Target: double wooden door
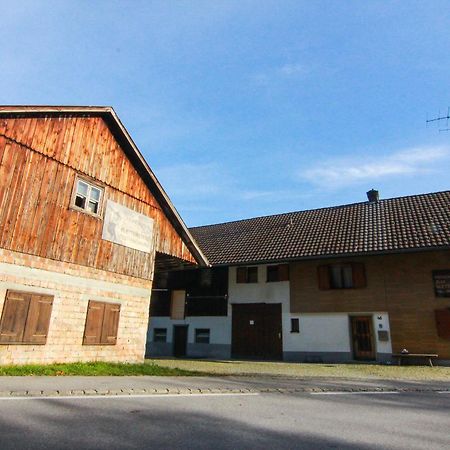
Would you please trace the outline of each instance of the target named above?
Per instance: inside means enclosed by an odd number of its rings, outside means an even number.
[[[375,351],[373,335],[372,318],[371,316],[351,317],[351,324],[353,347],[354,358],[358,360],[375,360]]]
[[[253,304],[232,304],[232,356],[238,358],[263,359],[275,360],[282,359],[282,333],[281,310],[281,304],[251,303]]]

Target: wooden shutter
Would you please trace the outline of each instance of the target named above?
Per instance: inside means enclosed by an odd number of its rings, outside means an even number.
[[[83,344],[87,345],[92,344],[100,344],[101,342],[102,329],[105,306],[105,303],[101,302],[93,301],[89,301],[87,313]]]
[[[120,311],[120,304],[105,303],[104,314],[102,329],[100,342],[103,344],[114,345],[116,344],[119,321]]]
[[[330,283],[330,273],[329,266],[327,265],[320,265],[322,266],[318,266],[318,285],[320,290],[327,290],[331,288]]]
[[[186,291],[182,290],[172,290],[171,307],[171,320],[184,320],[185,316]]]
[[[363,263],[353,263],[351,264],[352,268],[353,288],[362,288],[366,287],[367,283],[366,282],[365,267]]]
[[[40,344],[45,344],[47,337],[52,309],[53,297],[49,296],[32,294],[31,299],[23,339],[23,343]]]
[[[289,281],[289,265],[287,264],[280,264],[278,267],[278,277],[279,281]]]
[[[247,267],[238,267],[236,273],[236,282],[239,283],[246,283],[247,281]]]
[[[22,343],[27,316],[31,298],[32,297],[28,294],[10,291],[8,290],[4,305],[0,325],[0,342],[5,343]]]
[[[443,339],[450,340],[450,309],[443,309],[439,310],[435,310],[435,315],[437,331],[438,336]]]

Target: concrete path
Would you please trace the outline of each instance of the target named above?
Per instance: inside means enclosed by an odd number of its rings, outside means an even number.
[[[31,377],[0,377],[0,398],[38,396],[38,397],[65,396],[133,395],[221,393],[252,392],[264,393],[271,392],[287,393],[304,392],[346,392],[385,391],[412,392],[450,391],[450,382],[401,381],[397,380],[325,378],[305,378],[258,376],[194,377],[163,377],[141,376],[105,377]]]

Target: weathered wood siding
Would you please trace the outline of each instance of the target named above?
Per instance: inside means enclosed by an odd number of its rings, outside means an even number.
[[[146,253],[109,242],[101,239],[103,220],[69,208],[76,174],[87,175],[103,185],[105,190],[104,202],[109,199],[154,219],[154,250],[194,262],[193,257],[163,212],[160,206],[119,145],[101,117],[72,117],[64,115],[60,117],[26,118],[0,118],[0,247],[15,251],[96,268],[141,278],[150,278],[152,274],[154,253]]]
[[[434,270],[450,268],[450,251],[410,253],[391,255],[358,257],[345,259],[335,262],[356,262],[364,264],[367,281],[367,287],[356,289],[339,289],[319,290],[317,268],[322,264],[331,264],[331,260],[308,261],[292,263],[290,269],[290,281],[291,313],[328,313],[332,312],[365,313],[375,311],[389,312],[390,327],[393,351],[398,352],[405,348],[414,353],[437,353],[443,359],[450,359],[450,341],[438,337],[434,310],[450,307],[450,298],[435,296],[432,272]]]

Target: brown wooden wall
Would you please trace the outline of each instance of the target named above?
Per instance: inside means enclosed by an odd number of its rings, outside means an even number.
[[[374,256],[332,261],[328,260],[308,261],[292,263],[290,268],[291,312],[300,313],[350,312],[348,313],[377,311],[389,313],[392,344],[394,353],[406,348],[411,352],[435,352],[443,359],[450,359],[450,341],[438,337],[434,314],[434,310],[450,307],[450,298],[435,297],[432,270],[450,269],[450,250],[433,252],[409,253],[397,255]],[[367,281],[367,287],[356,289],[335,289],[319,290],[317,269],[321,264],[356,262],[364,264]]]
[[[155,250],[193,262],[193,257],[161,209],[159,204],[115,140],[107,125],[101,117],[73,117],[63,116],[59,118],[15,118],[0,119],[0,247],[16,251],[97,268],[142,278],[150,278],[152,271],[154,254],[149,254],[102,240],[102,220],[69,208],[76,174],[86,175],[98,181],[105,189],[104,202],[109,199],[154,219]]]

